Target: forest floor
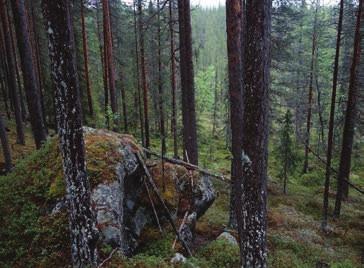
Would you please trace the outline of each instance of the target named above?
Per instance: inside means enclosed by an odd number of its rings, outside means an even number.
[[[329,219],[330,233],[324,233],[320,230],[322,207],[322,198],[324,175],[321,163],[312,157],[309,174],[303,175],[296,173],[290,177],[288,188],[288,194],[283,195],[281,183],[278,177],[278,165],[274,157],[270,157],[269,166],[268,201],[268,258],[270,267],[314,267],[320,263],[327,264],[331,267],[364,267],[364,196],[351,189],[349,199],[343,204],[341,219],[335,220]],[[229,197],[230,185],[225,182],[214,180],[214,186],[218,193],[218,197],[213,205],[199,221],[196,227],[196,236],[192,259],[188,258],[186,263],[176,267],[238,267],[239,261],[239,254],[238,247],[223,240],[215,240],[227,228],[229,205]],[[133,258],[127,259],[115,256],[107,263],[106,267],[174,267],[170,261],[175,253],[171,248],[174,238],[173,232],[167,230],[162,236],[158,233],[150,233],[148,238],[140,247],[137,254]],[[217,138],[213,140],[206,138],[200,142],[200,162],[202,166],[229,176],[230,162],[230,157],[224,141]],[[27,157],[34,148],[32,142],[30,130],[26,131],[26,146],[16,145],[14,127],[10,125],[9,137],[13,154],[14,162]],[[358,161],[354,161],[354,168],[351,177],[353,182],[363,188],[364,167],[360,156]],[[156,152],[159,146],[158,137],[154,137],[152,141],[152,146]],[[334,203],[335,193],[330,191],[330,212]],[[111,250],[110,248],[103,248],[101,253],[102,257],[107,257]],[[0,176],[0,192],[9,191],[2,183],[4,181]],[[29,230],[31,237],[42,236],[35,230]],[[7,241],[8,245],[16,245],[19,241]],[[20,225],[27,220],[22,218],[16,221]],[[0,259],[0,263],[6,267],[6,261]],[[38,258],[36,266],[43,267]],[[7,251],[0,248],[0,256]],[[0,166],[3,161],[1,154],[0,161]],[[32,217],[26,213],[24,217]],[[40,246],[38,242],[32,246]],[[235,232],[230,230],[232,234],[236,236]],[[168,141],[170,148],[172,141]],[[19,226],[15,228],[27,228]]]

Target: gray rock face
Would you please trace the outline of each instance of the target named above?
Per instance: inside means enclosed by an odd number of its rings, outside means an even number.
[[[126,143],[120,142],[120,146],[114,149],[121,155],[120,161],[115,166],[115,179],[109,179],[93,187],[91,195],[91,204],[97,220],[97,228],[99,229],[102,241],[110,245],[114,248],[119,248],[122,253],[127,256],[132,255],[137,247],[142,235],[143,230],[147,225],[151,226],[156,224],[155,218],[145,186],[143,169],[140,165],[135,155],[135,147]],[[215,192],[213,186],[209,177],[200,175],[192,186],[188,185],[189,181],[179,179],[182,175],[175,175],[165,178],[169,180],[169,184],[174,191],[170,192],[175,200],[187,199],[186,196],[191,196],[191,190],[193,197],[190,204],[186,206],[189,213],[185,224],[180,234],[187,243],[192,243],[194,226],[199,217],[201,217],[211,205],[215,199]],[[166,223],[165,212],[155,200],[154,201],[161,224]],[[64,205],[64,201],[57,203],[52,213],[57,213]],[[172,207],[178,204],[168,203],[171,200],[165,200],[172,209],[181,211],[181,207]],[[90,135],[94,133],[100,133],[100,130],[94,130],[89,128],[84,131]],[[119,135],[104,131],[106,135]]]
[[[180,253],[176,253],[173,258],[172,258],[170,262],[173,264],[179,264],[186,263],[186,259],[187,261],[186,257],[185,257],[181,254]]]
[[[228,232],[224,232],[222,233],[218,236],[216,240],[224,240],[230,243],[230,244],[238,246],[238,243],[235,237],[229,233]]]

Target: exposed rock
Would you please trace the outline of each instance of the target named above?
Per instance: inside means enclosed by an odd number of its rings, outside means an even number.
[[[124,255],[128,256],[132,255],[139,243],[143,229],[147,226],[155,226],[156,222],[152,207],[152,202],[156,209],[159,220],[162,224],[166,222],[164,210],[150,187],[150,199],[147,191],[143,171],[135,155],[136,152],[143,153],[132,136],[119,134],[103,130],[97,130],[86,127],[85,132],[86,156],[89,164],[88,168],[91,172],[90,180],[92,189],[91,202],[97,221],[97,226],[101,234],[102,241],[115,248],[119,247]],[[149,168],[151,174],[165,202],[180,224],[187,213],[181,233],[182,239],[191,245],[193,239],[195,222],[202,216],[215,200],[215,193],[210,178],[195,172],[189,171],[183,167],[157,161],[153,163],[153,167]],[[56,214],[64,206],[64,201],[57,203],[53,210]]]
[[[172,258],[170,262],[173,264],[179,264],[186,263],[186,259],[187,260],[183,255],[179,253],[175,253],[174,257]]]
[[[216,240],[224,240],[228,242],[233,245],[238,246],[238,243],[235,237],[228,232],[224,232],[222,233],[218,236]]]

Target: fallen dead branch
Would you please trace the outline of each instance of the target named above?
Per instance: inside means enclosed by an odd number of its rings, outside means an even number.
[[[361,189],[357,186],[352,183],[346,179],[343,179],[345,183],[346,183],[351,187],[357,191],[362,194],[364,194],[364,190]],[[309,147],[308,148],[308,149],[320,162],[326,166],[327,164],[326,160],[323,159]],[[330,166],[331,171],[335,173],[336,176],[338,173],[339,172],[335,169],[331,167]]]
[[[213,173],[207,170],[200,167],[184,161],[177,159],[171,158],[164,156],[163,156],[148,149],[144,148],[143,149],[146,153],[157,157],[173,164],[184,166],[186,168],[191,170],[195,170],[201,173],[218,179],[222,181],[227,182],[229,181],[229,178],[224,176],[220,174]]]
[[[135,153],[135,154],[139,163],[140,163],[143,168],[145,174],[148,181],[155,193],[159,201],[162,205],[166,213],[168,221],[169,221],[178,239],[188,254],[189,256],[193,256],[187,244],[181,237],[180,233],[177,228],[175,224],[172,216],[160,193],[160,192],[153,179],[144,161],[139,152]]]

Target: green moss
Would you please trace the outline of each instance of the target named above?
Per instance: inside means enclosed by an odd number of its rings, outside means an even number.
[[[215,268],[225,267],[228,268],[238,267],[240,262],[239,254],[239,250],[238,246],[232,245],[228,241],[222,240],[215,240],[204,247],[198,251],[196,257],[204,260],[208,265],[208,267]]]

